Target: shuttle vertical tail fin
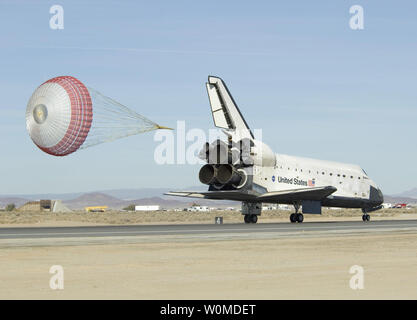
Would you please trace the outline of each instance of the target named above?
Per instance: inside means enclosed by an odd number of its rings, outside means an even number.
[[[241,137],[254,138],[253,134],[242,115],[227,87],[221,78],[213,76],[209,76],[206,85],[211,107],[214,123],[216,127],[237,131]]]

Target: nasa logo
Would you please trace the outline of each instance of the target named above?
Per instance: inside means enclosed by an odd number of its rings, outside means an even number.
[[[272,181],[275,182],[275,176],[272,176]]]

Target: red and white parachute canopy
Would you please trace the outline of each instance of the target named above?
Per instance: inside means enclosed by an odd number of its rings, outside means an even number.
[[[60,76],[47,81],[37,88],[29,100],[26,111],[26,126],[32,140],[40,149],[49,154],[56,156],[65,156],[80,149],[132,135],[152,130],[166,128],[160,126],[121,104],[101,94],[92,88],[88,88],[79,80],[70,76]]]
[[[33,141],[41,150],[52,155],[59,156],[65,156],[79,149],[86,139],[91,127],[93,119],[93,110],[92,101],[88,89],[76,78],[69,76],[62,76],[48,80],[36,89],[32,95],[28,103],[26,113],[26,123],[27,129]]]

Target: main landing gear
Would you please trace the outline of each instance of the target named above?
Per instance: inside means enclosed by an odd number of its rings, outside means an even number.
[[[290,219],[291,223],[297,223],[295,222],[302,223],[304,219],[303,214],[299,213],[293,213],[290,215]]]
[[[248,224],[249,223],[257,223],[258,219],[258,215],[260,215],[262,210],[262,204],[260,203],[242,202],[242,213],[244,216],[244,222]]]
[[[247,223],[257,223],[258,220],[258,216],[253,214],[249,214],[244,216],[244,222]]]
[[[298,212],[300,205],[298,204],[294,204],[295,212],[290,215],[290,219],[291,223],[297,223],[295,222],[302,223],[304,219],[304,218],[303,214]]]

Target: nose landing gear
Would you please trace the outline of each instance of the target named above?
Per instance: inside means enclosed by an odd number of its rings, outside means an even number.
[[[362,215],[362,220],[365,222],[369,222],[370,220],[370,215],[367,213],[380,209],[380,207],[375,207],[377,208],[362,208],[363,216]]]
[[[366,222],[370,221],[370,215],[366,213],[364,215],[363,213],[362,219],[365,223]]]

